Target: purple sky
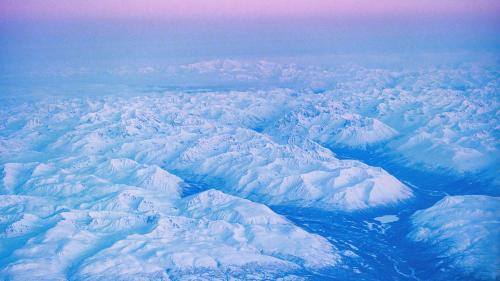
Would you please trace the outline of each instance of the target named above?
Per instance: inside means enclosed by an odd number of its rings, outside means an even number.
[[[155,60],[164,57],[206,57],[284,55],[324,54],[359,52],[441,52],[471,50],[500,50],[500,0],[0,0],[0,64],[11,60],[15,66],[20,60],[32,62],[77,59],[84,61],[98,61],[108,58],[123,60],[133,57]]]
[[[161,66],[173,62],[190,62],[209,59],[230,58],[264,58],[296,56],[315,57],[326,55],[360,55],[358,62],[364,62],[367,54],[386,64],[384,53],[399,54],[410,63],[421,62],[413,58],[415,54],[479,53],[492,52],[500,55],[500,0],[0,0],[0,77],[4,85],[7,78],[13,83],[26,84],[45,81],[45,76],[31,76],[32,73],[44,73],[56,66],[79,67],[103,70],[101,74],[86,77],[74,76],[77,81],[108,81],[109,76],[102,75],[111,65],[118,66],[138,64],[157,65]],[[48,84],[60,82],[47,79]]]
[[[84,19],[143,18],[150,19],[174,17],[188,18],[193,17],[201,18],[240,17],[323,17],[410,16],[460,17],[465,15],[475,17],[500,15],[500,1],[496,0],[0,0],[0,17],[4,19]]]

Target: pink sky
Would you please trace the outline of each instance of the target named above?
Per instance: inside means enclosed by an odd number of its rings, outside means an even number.
[[[500,1],[496,0],[0,0],[0,17],[14,19],[32,19],[40,18],[44,19],[113,18],[154,18],[177,17],[271,17],[313,17],[320,16],[333,17],[372,16],[396,16],[401,15],[415,16],[419,15],[438,16],[464,16],[500,15]]]

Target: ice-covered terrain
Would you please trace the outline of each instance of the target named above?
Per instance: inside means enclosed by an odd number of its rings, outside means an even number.
[[[176,87],[133,87],[109,86],[103,94],[94,88],[84,88],[40,97],[35,94],[1,96],[0,105],[0,280],[276,280],[328,279],[387,280],[444,280],[447,274],[465,280],[469,277],[490,280],[498,279],[498,182],[499,66],[482,63],[400,68],[272,62],[263,60],[213,60],[174,65],[129,67],[107,73],[112,77],[147,76],[180,86]],[[69,72],[71,76],[103,74],[94,69],[95,73]],[[416,170],[429,181],[414,182]],[[57,70],[41,77],[58,76]],[[444,197],[464,192],[469,195]]]
[[[4,280],[66,280],[66,278],[80,280],[134,280],[149,278],[153,280],[169,280],[169,276],[181,277],[192,272],[202,272],[205,276],[221,278],[229,274],[246,279],[255,274],[251,269],[259,266],[261,276],[272,278],[305,268],[315,269],[334,266],[340,260],[336,250],[326,239],[302,230],[265,206],[215,190],[209,190],[181,199],[182,180],[159,167],[140,164],[130,159],[106,159],[96,156],[79,156],[53,160],[46,163],[31,163],[22,165],[9,163],[4,165],[3,192],[1,203],[2,217],[1,251],[3,267],[0,274]]]
[[[194,64],[189,67],[203,74],[210,73],[223,78],[229,77],[234,80],[247,80],[274,79],[294,84],[298,83],[312,90],[313,94],[294,95],[291,110],[276,120],[275,124],[267,127],[267,133],[284,142],[297,138],[308,138],[328,147],[366,148],[384,144],[383,150],[396,155],[391,156],[410,165],[420,164],[429,169],[448,169],[452,172],[460,173],[489,172],[491,177],[496,175],[494,167],[497,165],[498,143],[494,136],[497,131],[498,90],[499,86],[498,71],[494,68],[482,68],[472,65],[465,65],[458,68],[419,69],[400,71],[384,69],[369,69],[355,66],[348,69],[332,70],[301,68],[296,65],[278,65],[262,62],[252,64],[247,62],[239,64],[233,61],[223,62],[216,61]]]
[[[411,239],[431,244],[436,252],[446,261],[450,262],[454,268],[465,272],[473,278],[478,278],[490,280],[497,280],[499,276],[499,263],[500,249],[497,241],[500,236],[500,198],[477,195],[470,195],[466,196],[450,196],[443,199],[430,208],[416,212],[412,219],[414,230],[408,235]]]

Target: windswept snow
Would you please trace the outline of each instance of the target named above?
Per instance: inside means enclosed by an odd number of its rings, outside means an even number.
[[[238,280],[301,279],[298,275],[319,274],[328,270],[347,270],[352,274],[362,274],[361,270],[376,272],[382,256],[394,268],[391,277],[418,278],[408,260],[390,256],[400,245],[390,245],[392,232],[408,226],[408,214],[441,199],[448,190],[425,191],[425,206],[420,208],[423,190],[416,185],[414,190],[382,168],[368,165],[357,160],[340,159],[335,153],[344,149],[377,156],[412,169],[457,177],[470,176],[487,182],[493,195],[498,194],[498,68],[465,64],[460,66],[395,69],[368,68],[354,65],[330,67],[264,61],[214,60],[165,67],[143,66],[137,69],[117,68],[113,75],[153,75],[171,82],[207,85],[208,89],[197,90],[152,88],[110,88],[111,96],[100,92],[30,98],[1,98],[0,106],[0,280],[133,280],[234,279]],[[406,243],[432,245],[440,263],[448,262],[456,271],[480,278],[498,279],[498,196],[448,196],[430,208],[416,213],[411,219],[414,227]],[[346,238],[331,228],[349,223]],[[280,210],[301,210],[292,217]],[[317,220],[305,214],[328,214]],[[388,250],[388,255],[377,254],[381,251],[380,244]],[[372,246],[370,238],[380,243]]]
[[[322,66],[290,62],[285,63],[262,60],[213,60],[180,65],[154,66],[147,65],[139,66],[128,74],[133,76],[145,69],[152,70],[143,75],[176,85],[246,88],[256,89],[249,92],[214,92],[200,96],[172,95],[168,103],[148,99],[149,105],[158,102],[165,106],[162,120],[155,112],[156,121],[140,115],[142,110],[130,104],[107,104],[110,115],[115,109],[114,116],[103,114],[106,109],[96,110],[95,106],[105,106],[96,101],[89,101],[88,108],[73,104],[71,113],[56,103],[47,104],[45,109],[34,108],[27,104],[1,112],[2,138],[0,142],[0,153],[19,156],[25,144],[19,139],[6,142],[5,136],[13,137],[20,128],[33,134],[50,128],[52,133],[58,133],[57,126],[78,125],[78,120],[70,118],[70,114],[78,114],[92,125],[101,121],[121,120],[121,133],[144,135],[146,128],[164,120],[169,111],[172,124],[183,119],[200,121],[197,115],[220,124],[262,130],[276,141],[287,142],[302,138],[308,138],[324,146],[377,150],[393,160],[410,167],[418,166],[434,172],[446,171],[457,175],[470,174],[486,174],[491,178],[496,178],[495,168],[498,164],[498,102],[499,75],[497,66],[479,63],[445,64],[431,67],[409,66],[403,70],[399,68],[371,68],[355,65]],[[94,142],[93,146],[104,145],[98,136],[89,134],[86,140]],[[117,87],[113,89],[96,89],[101,92],[132,91]],[[117,105],[124,106],[123,116],[116,116]],[[46,79],[61,78],[49,70]],[[103,76],[111,70],[102,70],[91,75]],[[70,76],[81,79],[79,71],[73,71]],[[49,111],[52,116],[49,123],[45,116]],[[129,76],[116,73],[121,79]],[[142,122],[150,123],[138,129]],[[126,65],[119,69],[131,69]]]
[[[500,269],[498,260],[500,253],[498,241],[500,234],[500,198],[477,195],[468,195],[466,196],[447,196],[430,208],[415,213],[412,218],[414,229],[409,235],[411,239],[429,244],[440,257],[446,259],[453,268],[484,280],[498,280]]]
[[[257,94],[257,104],[252,107],[253,113],[248,110],[250,93],[245,92],[196,94],[168,93],[162,96],[155,95],[131,98],[113,97],[96,100],[62,100],[57,104],[75,113],[65,122],[73,126],[61,129],[61,135],[45,144],[44,153],[63,155],[93,155],[107,161],[103,164],[98,164],[95,174],[105,178],[114,178],[114,183],[122,183],[168,191],[172,188],[162,182],[166,176],[160,167],[203,178],[213,184],[218,185],[226,192],[268,204],[308,206],[324,209],[354,210],[395,203],[413,196],[411,190],[382,169],[371,167],[356,161],[339,160],[328,150],[313,142],[306,140],[299,144],[279,144],[266,135],[247,128],[271,117],[273,113],[258,103],[266,95],[287,96],[287,91]],[[25,132],[32,134],[33,128],[19,130],[6,142],[25,142],[26,149],[40,150],[36,143],[44,140],[44,134],[50,135],[49,128],[41,127],[36,137],[25,136]],[[53,124],[51,113],[41,104],[39,111],[35,113],[48,124]],[[141,167],[138,162],[153,166]],[[239,125],[237,120],[247,120]],[[89,162],[89,170],[95,163]],[[225,102],[235,106],[230,108]]]
[[[292,224],[265,206],[214,190],[210,190],[181,199],[178,192],[182,183],[179,178],[155,166],[146,167],[131,160],[114,159],[96,164],[97,159],[83,157],[70,160],[66,159],[24,168],[26,173],[31,172],[31,179],[18,187],[18,195],[0,195],[2,242],[0,257],[3,265],[0,274],[1,278],[11,280],[63,280],[67,278],[79,280],[133,280],[144,278],[154,280],[169,280],[169,276],[188,276],[194,272],[202,272],[215,277],[225,276],[233,266],[233,274],[244,279],[246,273],[242,268],[262,268],[262,274],[270,278],[306,268],[322,268],[334,266],[340,258],[334,247],[322,237],[308,233]],[[124,174],[128,174],[127,185],[122,183]],[[48,166],[59,167],[51,170]]]
[[[192,94],[176,93],[144,95],[132,98],[116,96],[101,98],[58,98],[54,100],[41,100],[35,105],[21,104],[9,110],[18,112],[16,122],[2,121],[6,128],[13,129],[2,136],[2,172],[2,244],[0,277],[11,280],[39,279],[114,280],[134,280],[138,278],[165,280],[200,274],[215,278],[228,275],[245,279],[258,268],[262,278],[275,278],[306,269],[313,270],[335,266],[341,257],[335,248],[323,237],[306,232],[258,202],[275,205],[310,207],[331,210],[352,210],[393,204],[412,197],[410,189],[383,170],[356,161],[340,160],[330,151],[311,141],[305,141],[301,144],[277,144],[272,138],[249,128],[260,124],[275,115],[263,101],[266,94],[285,98],[288,91],[262,92],[253,98],[248,92]],[[209,190],[182,199],[183,190],[191,188],[182,179],[168,171],[193,179],[203,179],[208,184],[221,190]]]
[[[456,174],[488,172],[490,177],[495,177],[494,166],[498,165],[498,156],[499,145],[496,137],[497,131],[499,101],[497,93],[500,81],[497,67],[472,64],[450,65],[431,67],[409,67],[404,70],[369,68],[355,65],[330,67],[322,67],[293,63],[279,63],[264,61],[215,60],[195,63],[170,69],[179,78],[196,76],[204,81],[223,81],[227,83],[268,87],[272,85],[301,90],[300,95],[292,91],[285,100],[268,95],[265,99],[278,110],[288,109],[282,118],[278,118],[274,125],[267,126],[266,133],[282,141],[306,137],[329,147],[343,146],[357,149],[384,145],[381,150],[392,153],[391,158],[409,166],[419,165],[431,171],[447,170]]]

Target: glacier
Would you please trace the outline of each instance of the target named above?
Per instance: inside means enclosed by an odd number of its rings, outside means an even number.
[[[62,79],[71,87],[50,85],[51,93],[0,96],[0,280],[412,280],[458,280],[498,278],[498,133],[498,93],[500,78],[497,65],[473,63],[414,66],[399,68],[302,61],[290,62],[289,57],[284,61],[223,59],[164,65],[127,66],[108,69],[92,68],[80,71],[70,68],[35,73],[48,81]],[[137,85],[108,84],[85,87],[72,81],[101,75],[112,81],[123,81],[131,77],[144,77]]]

